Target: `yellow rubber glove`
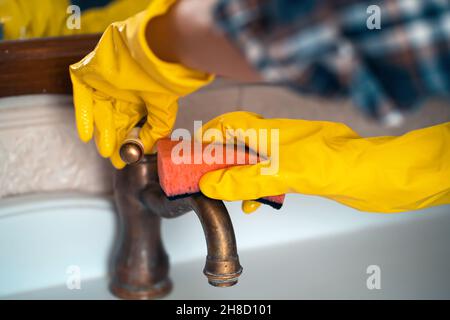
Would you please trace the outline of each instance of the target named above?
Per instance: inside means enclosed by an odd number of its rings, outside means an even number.
[[[151,1],[151,0],[116,0],[105,6],[91,8],[82,12],[81,17],[81,28],[70,31],[73,34],[85,34],[100,33],[104,32],[109,25],[114,22],[123,20],[146,9]]]
[[[126,164],[120,159],[119,150],[121,142],[142,117],[147,116],[147,122],[140,131],[140,138],[144,145],[144,153],[150,153],[155,142],[160,138],[170,134],[176,118],[178,98],[194,91],[213,80],[213,76],[205,73],[189,69],[183,66],[162,61],[155,56],[147,45],[145,30],[148,23],[152,18],[164,14],[175,0],[158,0],[152,2],[147,10],[136,15],[123,22],[114,23],[107,28],[95,50],[79,62],[69,67],[74,90],[74,100],[78,132],[81,139],[86,142],[90,140],[94,132],[98,150],[103,157],[109,157],[116,168],[121,168]]]
[[[266,154],[270,160],[253,165],[241,166],[212,172],[203,176],[200,182],[200,189],[208,197],[227,200],[248,200],[276,194],[293,193],[322,196],[362,211],[391,213],[412,210],[450,203],[450,122],[410,132],[400,137],[381,137],[363,138],[344,124],[330,122],[281,119],[265,119],[256,114],[244,112],[234,112],[217,117],[205,125],[202,132],[210,128],[217,129],[222,133],[215,141],[224,142],[234,136],[226,134],[227,129],[279,130],[278,172],[267,175],[261,174],[261,168],[276,167],[277,156],[269,138]],[[264,143],[265,139],[258,141],[258,148]],[[246,136],[242,135],[237,141],[244,141]]]
[[[70,0],[0,0],[0,22],[3,26],[3,39],[6,40],[58,36],[79,34],[100,33],[105,31],[109,24],[115,21],[122,20],[145,9],[151,0],[116,0],[105,6],[92,8],[82,12],[80,20],[81,24],[80,29],[67,28],[67,19],[71,17],[71,12],[66,11],[71,4]]]
[[[47,36],[53,36],[60,35],[65,24],[65,20],[67,17],[66,11],[68,6],[68,1],[34,0],[0,0],[0,22],[3,26],[3,39],[6,40],[31,38]]]

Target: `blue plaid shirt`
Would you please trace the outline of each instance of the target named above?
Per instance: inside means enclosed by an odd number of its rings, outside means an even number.
[[[214,14],[219,25],[267,81],[289,85],[297,90],[326,96],[337,95],[349,95],[366,114],[378,119],[392,119],[392,115],[416,108],[425,99],[431,96],[449,96],[450,90],[450,0],[262,0],[220,0]]]

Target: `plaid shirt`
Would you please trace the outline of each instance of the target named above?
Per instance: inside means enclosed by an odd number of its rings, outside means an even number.
[[[326,96],[335,95],[349,95],[365,113],[375,118],[387,121],[401,119],[401,112],[416,108],[426,98],[439,95],[449,97],[450,91],[450,0],[220,0],[214,13],[219,25],[267,81],[289,85],[302,92],[310,92]],[[376,25],[378,20],[380,28]]]

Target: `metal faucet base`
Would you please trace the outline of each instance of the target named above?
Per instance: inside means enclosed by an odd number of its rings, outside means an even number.
[[[111,274],[112,279],[110,289],[113,294],[123,299],[151,299],[163,297],[169,293],[172,287],[169,277],[169,259],[162,243],[160,227],[162,218],[175,218],[192,211],[196,213],[202,225],[207,245],[207,254],[204,273],[211,285],[219,287],[226,287],[235,285],[242,271],[237,252],[235,236],[231,220],[225,206],[222,201],[211,199],[201,194],[196,194],[185,198],[170,200],[166,197],[159,184],[157,169],[156,155],[150,155],[143,158],[141,162],[127,166],[121,170],[116,170],[114,180],[114,194],[119,220],[119,234]]]

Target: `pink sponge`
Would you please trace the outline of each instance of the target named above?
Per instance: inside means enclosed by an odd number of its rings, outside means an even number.
[[[157,158],[158,172],[160,184],[163,190],[168,197],[173,198],[180,197],[195,193],[200,192],[199,185],[200,178],[206,173],[212,171],[225,168],[236,165],[239,163],[248,164],[250,156],[248,152],[243,153],[239,148],[234,150],[234,161],[230,162],[226,157],[228,148],[224,146],[222,154],[222,161],[216,161],[217,163],[206,163],[204,157],[202,156],[207,145],[204,145],[198,150],[191,141],[172,141],[168,139],[160,139],[157,144]],[[277,195],[262,198],[257,200],[262,203],[267,204],[277,209],[281,208],[285,195]],[[172,151],[177,144],[180,149],[174,151],[175,156],[184,158],[186,161],[180,162],[172,158]],[[179,144],[181,143],[185,144],[185,150],[191,149],[190,154],[184,154]],[[215,159],[220,158],[220,154],[216,157],[214,151],[210,152]],[[244,159],[246,161],[237,161]]]

